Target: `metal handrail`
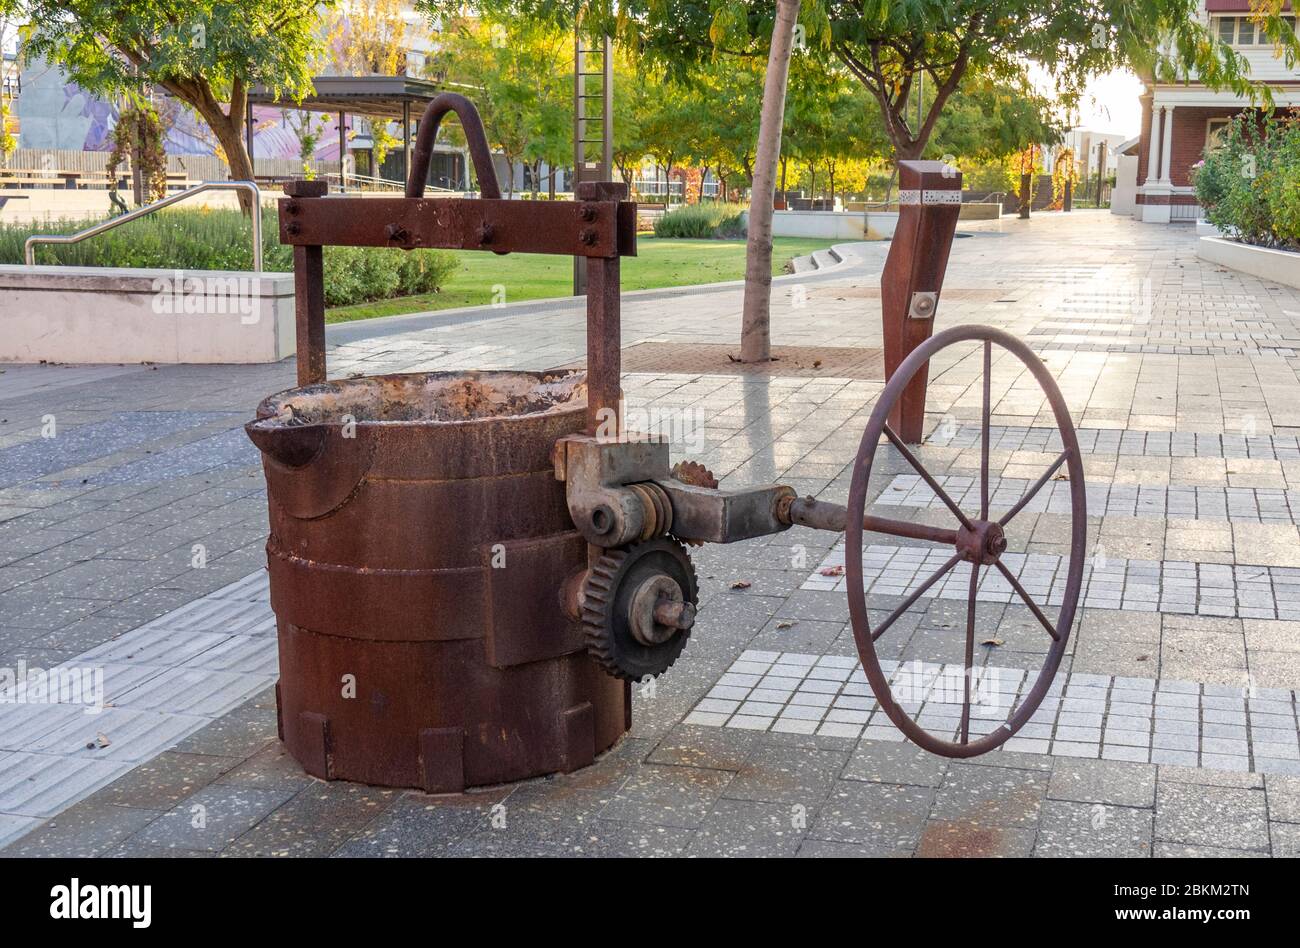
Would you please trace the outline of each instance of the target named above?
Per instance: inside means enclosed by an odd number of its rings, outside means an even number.
[[[263,256],[260,202],[260,190],[254,182],[245,180],[203,182],[196,186],[70,235],[34,235],[27,238],[24,245],[25,264],[29,266],[35,266],[35,245],[40,244],[70,245],[92,237],[176,203],[200,192],[210,190],[243,190],[251,193],[254,209],[251,218],[253,250],[253,271],[261,273],[263,269]]]

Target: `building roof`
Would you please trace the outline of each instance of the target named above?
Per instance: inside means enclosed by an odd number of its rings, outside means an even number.
[[[339,112],[396,118],[402,118],[404,104],[409,104],[417,115],[427,103],[444,90],[444,86],[428,80],[404,76],[317,76],[312,79],[313,91],[300,102],[275,95],[273,91],[262,85],[254,86],[249,93],[249,102],[254,105],[271,105],[308,111]]]

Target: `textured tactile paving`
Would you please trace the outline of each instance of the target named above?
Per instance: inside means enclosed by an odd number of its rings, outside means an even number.
[[[1091,478],[1085,484],[1086,508],[1089,516],[1115,516],[1279,523],[1300,523],[1300,489],[1118,484]],[[876,498],[875,504],[935,508],[946,506],[918,475],[897,475]],[[1043,512],[1069,514],[1072,508],[1071,484],[1062,480],[1046,483],[1022,509],[1028,513]],[[956,504],[966,510],[979,508],[981,491],[978,477],[959,475],[941,475],[934,478]],[[1010,509],[1034,484],[1028,479],[990,477],[990,510],[996,514]]]
[[[1007,751],[1180,765],[1230,771],[1300,774],[1300,743],[1297,739],[1296,694],[1292,691],[1077,673],[1057,676],[1036,713],[1004,746]],[[879,707],[857,660],[852,657],[748,650],[737,659],[684,719],[686,724],[900,743],[906,740]],[[929,732],[952,741],[958,732],[964,693],[964,671],[960,664],[882,661],[896,701]],[[972,687],[971,735],[988,734],[1004,721],[1035,681],[1022,670],[989,665],[975,668]]]
[[[1084,560],[1080,607],[1209,616],[1300,620],[1300,568],[1233,565],[1179,561],[1156,561],[1110,558],[1095,555]],[[952,556],[944,549],[873,544],[864,549],[863,578],[868,595],[904,596],[910,594]],[[1063,600],[1069,562],[1061,555],[1044,553],[1006,553],[1000,559],[1039,605],[1058,606]],[[845,591],[844,548],[841,540],[802,584],[802,589]],[[923,594],[922,599],[966,600],[969,590],[969,563],[959,563]],[[1013,589],[996,569],[982,569],[978,589],[978,601],[1001,603],[1021,601]]]

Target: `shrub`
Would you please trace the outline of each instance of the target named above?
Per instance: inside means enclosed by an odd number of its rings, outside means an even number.
[[[252,265],[249,226],[241,212],[231,209],[192,209],[158,212],[71,246],[38,245],[36,263],[74,266],[181,269],[190,270],[250,270]],[[324,252],[327,306],[340,306],[410,294],[437,292],[457,269],[457,258],[449,252],[426,249],[408,251],[386,248],[327,247]],[[99,221],[85,220],[0,225],[0,263],[22,264],[24,241],[33,233],[74,233]],[[264,269],[275,273],[292,271],[292,248],[279,243],[278,217],[275,208],[262,208]]]
[[[1279,120],[1272,114],[1259,115],[1245,112],[1234,118],[1220,143],[1205,151],[1203,160],[1193,170],[1198,200],[1206,208],[1206,218],[1224,233],[1248,243],[1300,251],[1300,122],[1294,119]]]
[[[655,237],[681,239],[721,239],[743,237],[747,234],[741,218],[748,208],[743,205],[718,202],[685,205],[664,214],[654,224]]]

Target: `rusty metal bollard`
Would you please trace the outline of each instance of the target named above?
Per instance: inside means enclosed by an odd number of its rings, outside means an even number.
[[[884,349],[886,377],[891,378],[909,354],[931,336],[961,201],[961,174],[949,164],[933,161],[900,161],[899,166],[899,219],[881,278]],[[919,444],[923,434],[928,367],[923,367],[912,379],[889,418],[890,426],[907,444]]]

